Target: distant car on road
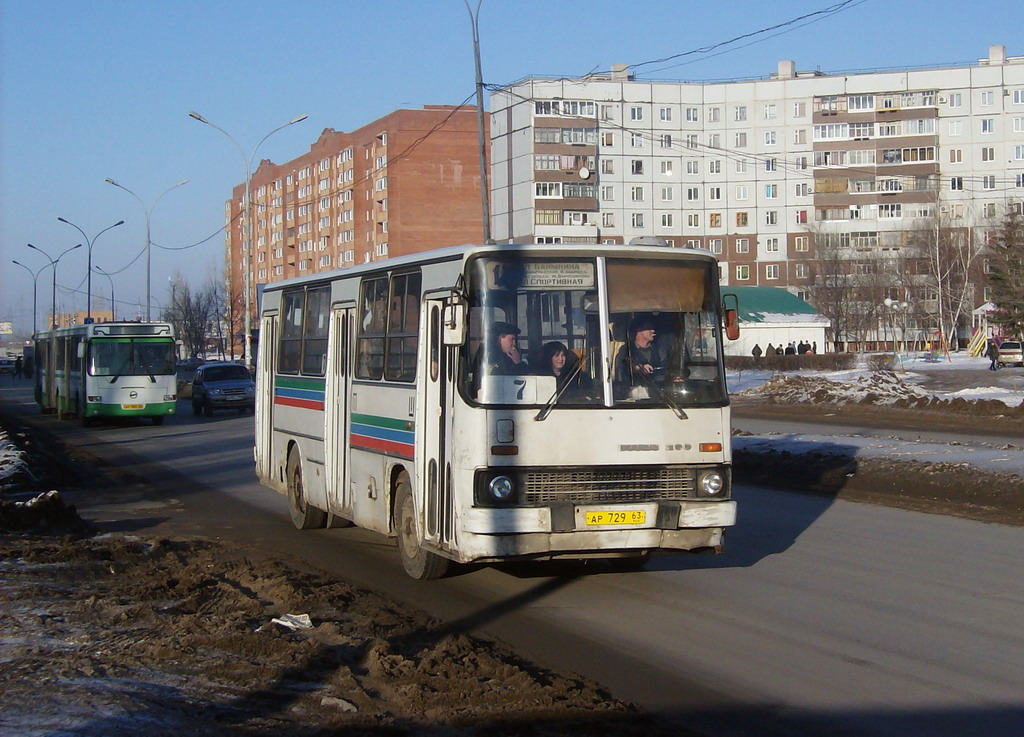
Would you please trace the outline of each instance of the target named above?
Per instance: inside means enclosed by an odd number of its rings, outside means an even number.
[[[192,384],[192,407],[195,415],[202,413],[209,417],[217,409],[236,409],[241,412],[254,409],[255,399],[255,381],[247,369],[239,364],[224,362],[205,363],[196,369]]]
[[[0,374],[13,374],[15,367],[15,360],[8,358],[0,358]]]
[[[1022,343],[1019,341],[1012,341],[1008,340],[1002,342],[999,347],[999,363],[1004,366],[1010,365],[1019,366],[1024,366],[1024,354],[1022,354]]]

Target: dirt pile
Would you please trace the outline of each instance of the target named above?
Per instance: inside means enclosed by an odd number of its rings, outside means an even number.
[[[58,461],[67,455],[45,438],[22,433],[18,441],[33,449],[23,457],[48,462],[0,482],[0,686],[0,733],[32,737],[59,734],[102,737],[146,735],[312,735],[341,733],[367,735],[630,735],[656,737],[681,734],[679,728],[659,722],[579,677],[542,670],[499,645],[468,637],[457,623],[445,625],[369,592],[261,553],[205,540],[146,539],[119,535],[92,536],[90,526],[55,493],[32,494],[32,485],[77,477],[82,468],[60,470]]]
[[[904,381],[895,372],[879,371],[866,376],[860,376],[850,382],[839,382],[825,378],[795,374],[777,374],[760,386],[738,393],[740,400],[752,400],[773,404],[813,404],[886,406],[899,409],[916,409],[990,416],[1024,417],[1024,405],[1012,409],[1001,401],[988,399],[968,400],[962,398],[942,399],[927,391]]]

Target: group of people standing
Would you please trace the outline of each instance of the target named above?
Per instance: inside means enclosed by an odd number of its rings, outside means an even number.
[[[805,340],[798,343],[791,342],[783,348],[782,344],[775,346],[769,342],[766,350],[762,351],[761,347],[756,343],[752,350],[752,354],[755,358],[759,358],[763,355],[804,355],[817,354],[818,350],[816,342],[808,343]]]

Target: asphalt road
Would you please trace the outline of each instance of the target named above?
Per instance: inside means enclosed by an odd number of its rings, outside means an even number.
[[[84,514],[110,530],[148,534],[209,536],[274,550],[427,611],[450,623],[450,628],[500,639],[543,666],[577,671],[606,685],[616,697],[632,700],[710,735],[978,735],[1016,737],[1024,733],[1024,612],[1024,529],[750,487],[738,487],[739,524],[730,532],[724,556],[659,556],[640,574],[590,574],[542,567],[476,568],[442,581],[414,582],[405,577],[392,542],[358,529],[298,532],[291,527],[284,498],[256,483],[252,468],[252,416],[228,413],[197,419],[188,411],[163,425],[81,427],[46,416],[38,421],[82,449],[125,467],[144,484],[115,498],[100,488],[77,501]],[[27,391],[10,389],[0,385],[0,402],[32,413]]]

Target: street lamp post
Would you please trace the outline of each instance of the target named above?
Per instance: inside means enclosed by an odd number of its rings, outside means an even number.
[[[29,248],[36,250],[43,254],[50,262],[53,272],[52,300],[51,315],[51,328],[57,328],[56,297],[56,267],[61,258],[69,252],[83,246],[80,242],[79,244],[67,249],[63,252],[55,259],[51,258],[48,253],[37,247],[32,244],[27,244]]]
[[[91,283],[92,267],[91,254],[93,245],[100,235],[109,230],[125,223],[121,220],[96,234],[91,240],[80,227],[62,217],[57,217],[58,221],[66,223],[77,229],[83,236],[86,240],[88,246],[87,250],[88,254],[87,273],[87,322],[91,322]]]
[[[482,0],[478,0],[475,13],[471,7],[468,0],[463,0],[470,15],[473,41],[476,84],[479,161],[481,180],[481,197],[482,207],[484,244],[492,243],[490,216],[489,189],[489,181],[487,165],[485,129],[485,117],[483,94],[484,84],[482,78],[480,52],[479,17]]]
[[[218,126],[212,123],[193,110],[188,116],[215,129],[228,138],[238,150],[245,168],[245,188],[243,208],[245,212],[245,232],[243,236],[241,259],[243,268],[244,310],[244,329],[243,360],[248,361],[251,357],[251,276],[250,272],[251,262],[250,254],[254,229],[251,202],[252,163],[260,146],[273,134],[291,125],[305,120],[309,115],[303,114],[274,129],[265,135],[256,145],[248,158],[245,151],[235,138]],[[228,297],[229,303],[232,297],[230,289]],[[233,274],[230,280],[233,284]]]
[[[111,295],[111,321],[116,321],[116,311],[114,297],[114,288],[112,276],[109,272],[107,272],[98,266],[94,266],[93,269],[98,273],[107,277],[110,283]]]
[[[899,358],[898,347],[896,332],[896,317],[899,313],[902,317],[902,323],[903,327],[902,332],[904,347],[904,352],[906,349],[906,313],[910,306],[908,302],[902,302],[889,298],[885,298],[883,303],[887,309],[889,316],[893,342],[893,352],[895,357]]]
[[[12,260],[13,263],[26,269],[33,277],[33,327],[32,334],[34,338],[37,331],[37,297],[38,277],[46,267],[45,265],[38,270],[34,272],[27,266],[16,260]]]

